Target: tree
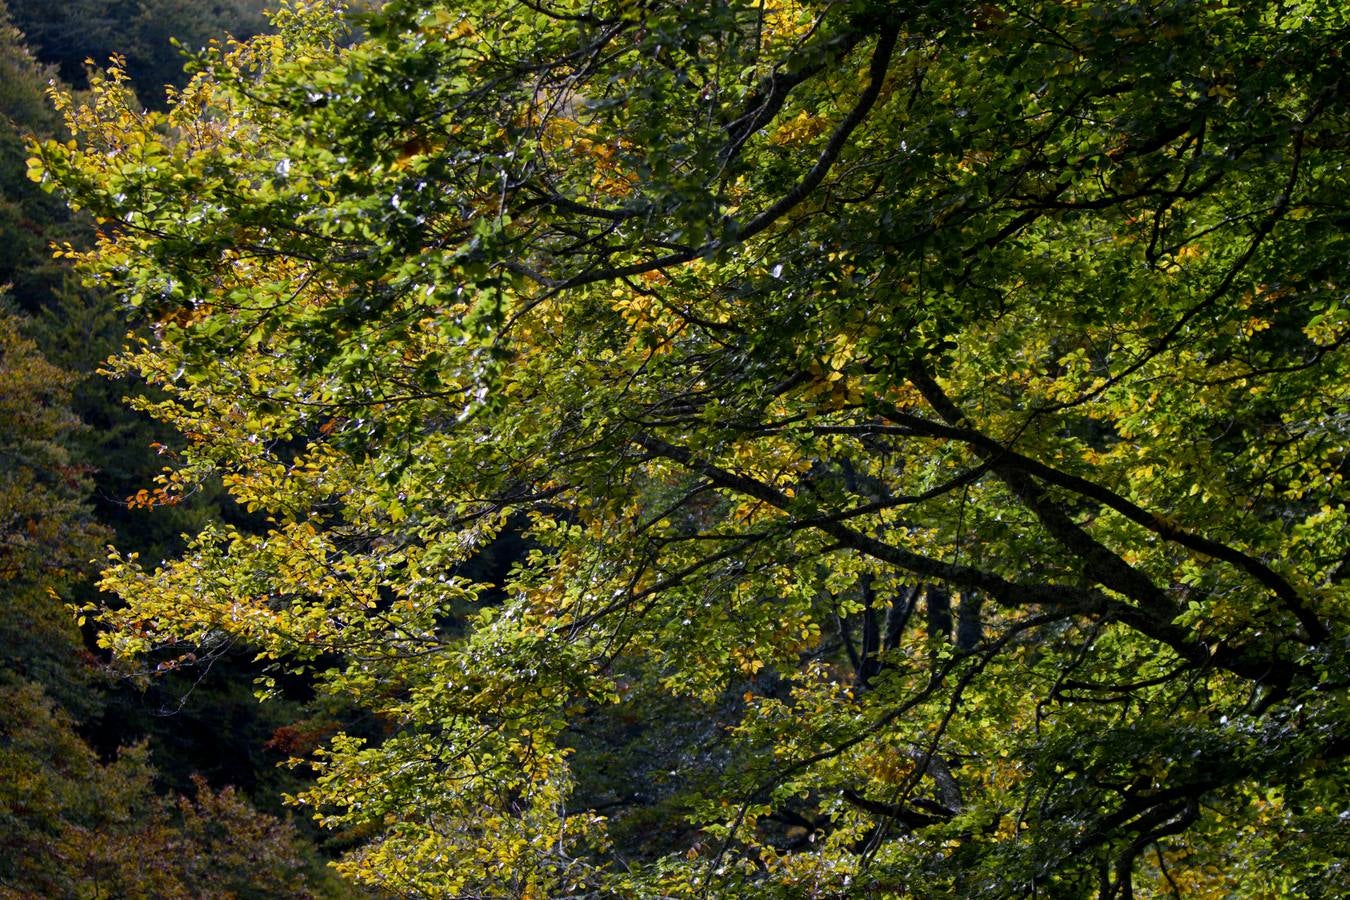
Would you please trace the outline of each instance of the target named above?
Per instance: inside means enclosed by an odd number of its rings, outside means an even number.
[[[276,34],[224,52],[161,114],[140,111],[116,68],[95,83],[91,107],[60,99],[77,144],[40,146],[33,172],[100,218],[101,242],[81,262],[156,329],[116,364],[163,387],[169,399],[144,405],[189,437],[189,451],[160,487],[170,496],[213,474],[268,521],[263,529],[205,528],[181,557],[152,568],[116,557],[103,582],[127,604],[104,612],[109,644],[129,655],[243,639],[279,666],[313,669],[326,691],[366,704],[381,727],[332,737],[314,758],[320,782],[300,798],[323,823],[368,837],[342,864],[346,874],[413,896],[598,896],[1180,895],[1333,896],[1346,890],[1339,811],[1346,800],[1346,342],[1346,9],[1341,3],[888,3],[882,2],[498,3],[391,0],[356,47],[338,49],[335,12],[318,2],[282,9]],[[517,529],[531,548],[510,574],[486,585],[464,575],[475,552]],[[617,759],[634,762],[630,780],[601,773]]]
[[[79,722],[80,731],[100,754],[114,753],[119,746],[148,741],[159,788],[192,793],[194,776],[205,775],[215,785],[230,784],[279,808],[282,786],[293,788],[294,777],[277,771],[264,744],[276,729],[300,716],[295,705],[274,704],[266,708],[250,703],[255,667],[243,651],[213,661],[210,670],[166,674],[153,679],[89,679],[99,661],[86,652],[67,605],[93,601],[93,561],[109,541],[157,560],[178,551],[183,533],[198,531],[206,521],[246,519],[217,484],[172,507],[152,507],[148,494],[137,493],[158,473],[178,442],[174,431],[124,406],[122,396],[145,388],[98,377],[95,370],[122,345],[127,326],[112,296],[83,286],[66,259],[52,259],[51,244],[91,245],[93,219],[76,214],[24,176],[29,136],[62,137],[62,119],[45,97],[56,68],[38,64],[0,1],[0,283],[11,284],[4,303],[24,314],[21,323],[5,319],[2,343],[23,340],[30,375],[0,387],[0,404],[23,415],[0,415],[1,485],[6,494],[43,513],[47,537],[7,568],[9,596],[5,614],[0,614],[0,666],[36,680]],[[48,465],[55,449],[61,469],[39,476],[40,489],[15,484],[25,466],[30,475]],[[35,442],[44,432],[49,451],[40,457],[14,457],[15,442]],[[55,579],[38,562],[69,562],[67,577]],[[55,428],[44,431],[27,419],[44,411]],[[27,525],[27,517],[6,518],[0,530]],[[52,501],[51,485],[61,485],[63,505]],[[78,520],[62,516],[78,508]]]
[[[84,648],[74,618],[58,596],[88,576],[106,530],[94,520],[87,496],[89,469],[73,462],[68,444],[81,425],[66,404],[73,376],[49,364],[19,332],[17,316],[0,314],[0,531],[0,576],[4,583],[0,628],[0,847],[0,897],[63,896],[150,896],[165,897],[312,896],[300,841],[289,823],[257,812],[230,789],[215,793],[198,778],[193,800],[157,794],[143,744],[123,749],[115,760],[103,761],[78,733],[75,718],[98,708],[94,659]]]
[[[4,741],[0,758],[0,831],[5,838],[0,856],[0,897],[78,896],[231,897],[314,897],[307,885],[303,849],[291,824],[257,812],[230,788],[215,793],[199,778],[194,798],[158,796],[143,745],[124,749],[116,759],[104,764],[78,735],[70,718],[46,698],[36,684],[15,684],[6,673],[0,673],[0,741]]]
[[[92,708],[89,680],[91,666],[80,662],[81,641],[73,617],[53,595],[90,575],[107,533],[94,519],[88,502],[89,470],[73,458],[69,445],[80,424],[66,404],[73,376],[49,364],[19,330],[19,320],[0,306],[0,580],[3,584],[4,611],[0,618],[0,669],[37,682],[69,708],[86,711]]]
[[[38,64],[23,44],[22,35],[13,27],[7,8],[0,2],[0,117],[0,227],[0,283],[11,284],[10,294],[22,310],[35,313],[34,298],[51,292],[53,283],[60,283],[46,247],[51,239],[70,237],[59,227],[71,218],[58,199],[45,195],[24,177],[25,133],[55,134],[61,121],[45,100],[44,90],[55,71]]]

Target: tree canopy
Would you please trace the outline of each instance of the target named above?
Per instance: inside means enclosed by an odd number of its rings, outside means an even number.
[[[153,330],[112,364],[164,389],[141,405],[185,434],[189,446],[144,501],[167,504],[215,475],[265,526],[204,528],[174,560],[113,557],[103,582],[122,602],[102,613],[111,647],[174,668],[238,642],[372,711],[362,731],[333,734],[309,758],[319,782],[297,799],[327,825],[361,837],[342,871],[407,896],[598,896],[1338,896],[1350,889],[1345,870],[1347,575],[1347,188],[1347,6],[1341,2],[961,3],[567,0],[390,0],[350,48],[329,5],[296,1],[276,15],[277,34],[226,47],[158,114],[138,107],[117,67],[95,80],[89,106],[58,96],[75,141],[40,145],[32,171],[100,222],[97,248],[70,252]],[[513,536],[524,548],[508,571],[478,561]]]

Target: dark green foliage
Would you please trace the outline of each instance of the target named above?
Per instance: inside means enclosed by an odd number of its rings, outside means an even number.
[[[31,315],[52,310],[72,279],[67,267],[51,260],[50,244],[71,239],[81,229],[71,224],[72,214],[24,178],[25,140],[30,134],[53,135],[59,132],[60,120],[44,95],[48,83],[56,74],[53,68],[37,63],[0,2],[0,283],[11,284],[10,299],[22,310]]]
[[[56,65],[63,80],[76,86],[84,82],[88,59],[101,66],[114,53],[126,57],[141,100],[151,105],[162,106],[164,85],[181,86],[184,82],[184,54],[198,51],[209,42],[231,35],[242,40],[266,29],[267,23],[262,11],[270,5],[266,0],[23,0],[7,0],[13,17],[43,61]]]
[[[19,333],[20,320],[0,306],[0,600],[0,670],[40,684],[67,707],[88,713],[93,703],[87,682],[92,657],[80,656],[81,642],[71,613],[62,606],[58,592],[66,591],[93,571],[93,561],[110,533],[95,521],[88,499],[90,468],[72,454],[72,439],[82,427],[68,405],[72,376],[46,362],[33,343]]]
[[[306,882],[304,848],[289,823],[256,812],[230,788],[218,793],[197,779],[189,796],[169,798],[156,793],[144,746],[125,749],[112,761],[102,762],[76,733],[73,722],[34,685],[17,684],[0,674],[0,897],[78,897],[243,898],[314,897]]]

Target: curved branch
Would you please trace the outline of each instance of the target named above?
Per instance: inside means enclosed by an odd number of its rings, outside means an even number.
[[[836,539],[840,545],[925,578],[983,590],[1004,607],[1044,606],[1066,615],[1094,615],[1113,619],[1168,647],[1190,662],[1217,666],[1257,682],[1286,684],[1298,668],[1284,660],[1255,655],[1240,647],[1210,647],[1194,639],[1190,632],[1156,610],[1133,606],[1092,588],[1053,583],[1012,581],[996,573],[965,564],[948,563],[893,545],[827,517],[814,522],[815,529]],[[640,431],[628,439],[654,455],[676,462],[705,477],[716,486],[759,500],[790,515],[801,505],[771,485],[727,470],[697,457],[694,452]]]
[[[1303,627],[1311,644],[1321,643],[1329,637],[1329,631],[1306,606],[1292,585],[1260,560],[1233,547],[1183,529],[1103,486],[1076,475],[1064,472],[1018,452],[970,427],[964,416],[920,367],[911,372],[925,398],[947,422],[945,426],[886,405],[881,408],[884,417],[915,432],[958,440],[970,446],[996,469],[1017,469],[1046,483],[1095,501],[1168,541],[1230,564],[1245,572],[1277,596]]]
[[[594,269],[560,280],[552,280],[533,270],[520,272],[545,287],[556,291],[640,274],[706,257],[724,248],[747,240],[768,228],[806,199],[824,180],[843,151],[854,131],[869,115],[879,96],[897,44],[899,28],[892,24],[881,29],[869,66],[869,80],[855,105],[836,128],[814,165],[796,184],[774,203],[745,224],[738,227],[732,222],[726,222],[726,236],[709,241],[699,247],[625,265]]]

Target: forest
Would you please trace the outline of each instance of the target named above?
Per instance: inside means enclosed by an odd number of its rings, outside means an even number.
[[[0,811],[0,897],[858,898],[1336,898],[1350,895],[1350,515],[1344,483],[1350,446],[1350,4],[1339,0],[385,0],[0,0]]]

